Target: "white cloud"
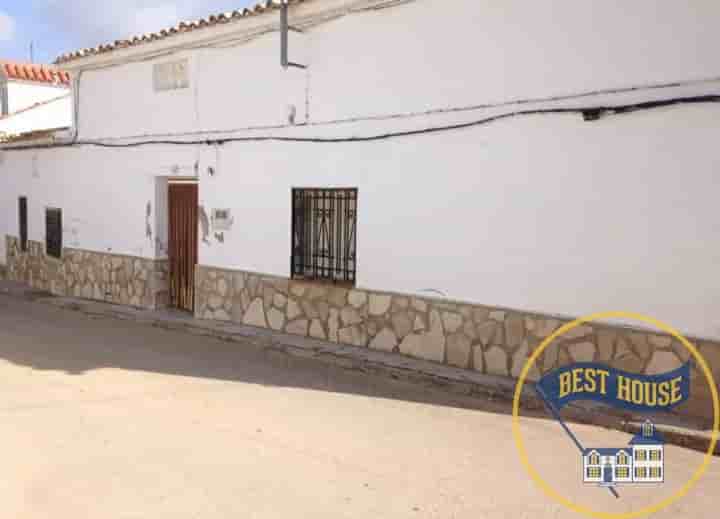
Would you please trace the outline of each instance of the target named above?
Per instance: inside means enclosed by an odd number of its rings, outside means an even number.
[[[0,41],[10,41],[14,39],[15,33],[16,24],[14,18],[0,11]]]

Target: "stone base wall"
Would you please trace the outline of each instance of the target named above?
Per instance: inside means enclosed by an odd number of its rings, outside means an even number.
[[[401,354],[489,374],[517,377],[528,357],[543,340],[570,319],[423,297],[346,288],[325,284],[304,282],[253,273],[198,266],[196,274],[196,317],[237,322],[303,336]],[[674,369],[689,359],[689,352],[672,337],[643,330],[592,323],[575,328],[548,346],[532,369],[529,378],[535,380],[548,371],[573,362],[597,361],[631,372],[651,374]],[[691,400],[675,411],[708,419],[712,412],[710,391],[703,375],[695,368],[693,374]],[[716,381],[720,381],[720,343],[691,339],[712,367]]]
[[[40,242],[29,240],[27,251],[21,251],[19,241],[16,237],[6,236],[7,262],[7,280],[26,282],[35,289],[44,290],[56,295],[78,297],[144,308],[155,308],[166,306],[168,301],[168,265],[166,260],[157,260],[68,248],[64,248],[60,260],[46,255],[44,244]]]
[[[327,284],[300,281],[248,272],[198,266],[196,272],[196,317],[234,322],[267,328],[286,333],[401,354],[488,374],[517,378],[525,362],[542,340],[571,319],[439,299],[349,288]],[[6,236],[6,278],[61,296],[71,296],[151,309],[169,305],[168,261],[64,248],[61,260],[48,256],[42,242],[28,241],[28,251],[21,251],[17,237]],[[644,330],[593,323],[578,327],[554,341],[541,355],[528,377],[535,381],[544,373],[573,362],[598,361],[631,372],[651,374],[675,369],[690,358],[689,352],[672,337]],[[710,392],[704,377],[694,364],[690,401],[675,410],[679,413],[710,419],[712,410]],[[709,363],[717,382],[720,378],[720,343],[689,338]]]

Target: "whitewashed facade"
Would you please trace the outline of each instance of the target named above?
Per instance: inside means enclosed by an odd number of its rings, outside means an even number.
[[[44,207],[63,208],[63,246],[154,261],[165,258],[167,241],[166,182],[174,176],[198,177],[200,211],[209,217],[215,209],[230,209],[234,224],[222,233],[200,226],[198,269],[240,271],[236,289],[252,272],[282,280],[290,277],[291,187],[357,187],[357,283],[359,320],[372,315],[373,295],[387,293],[494,307],[503,338],[465,311],[457,327],[442,312],[403,316],[402,332],[383,323],[341,334],[337,329],[366,326],[339,319],[331,339],[368,346],[382,333],[376,347],[500,374],[514,374],[536,326],[507,324],[513,310],[541,316],[576,316],[604,310],[630,310],[658,318],[693,336],[719,340],[720,242],[716,184],[720,104],[708,102],[656,108],[585,121],[580,113],[525,114],[475,126],[471,123],[517,111],[621,105],[717,94],[720,83],[714,76],[720,34],[705,23],[720,16],[720,4],[709,0],[685,3],[571,1],[549,2],[449,0],[384,1],[316,0],[290,6],[290,22],[304,31],[290,33],[290,58],[307,69],[280,67],[277,9],[139,45],[78,57],[61,64],[74,75],[75,129],[55,138],[134,147],[83,146],[1,151],[0,235],[18,236],[17,198],[27,195],[29,240],[45,242]],[[283,303],[265,303],[264,315],[247,318],[256,291],[250,291],[237,311],[229,302],[199,315],[238,320],[326,338],[332,335],[332,311],[305,312],[302,324],[286,329],[292,319]],[[157,89],[158,65],[185,63],[178,89]],[[296,138],[301,140],[223,141],[249,137]],[[653,361],[637,352],[640,371]],[[232,287],[214,295],[232,299]],[[384,138],[377,136],[404,132],[417,134]],[[604,356],[596,341],[594,358]]]

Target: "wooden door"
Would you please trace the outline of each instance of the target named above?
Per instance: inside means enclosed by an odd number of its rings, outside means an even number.
[[[168,229],[169,282],[170,288],[170,304],[174,307],[192,312],[194,311],[195,278],[195,267],[197,263],[198,239],[198,187],[196,183],[170,183],[168,197],[169,224]]]

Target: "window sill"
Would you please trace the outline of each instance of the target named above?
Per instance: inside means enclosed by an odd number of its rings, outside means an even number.
[[[56,263],[61,264],[63,263],[63,258],[64,254],[61,253],[59,257],[47,254],[47,252],[45,252],[45,256],[46,260]]]
[[[305,283],[310,284],[320,285],[332,287],[345,288],[355,288],[355,281],[346,281],[334,280],[322,278],[312,278],[306,277],[294,276],[289,279],[293,282]]]

